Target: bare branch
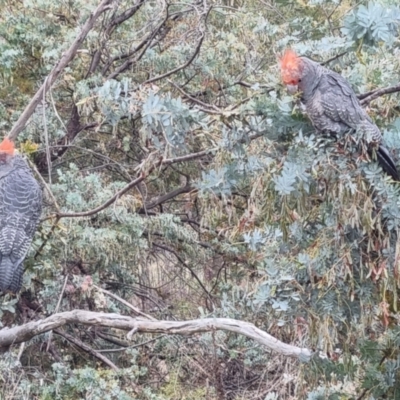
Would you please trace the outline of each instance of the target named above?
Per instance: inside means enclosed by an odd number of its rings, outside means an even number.
[[[394,93],[400,91],[400,84],[384,88],[374,90],[357,96],[360,101],[362,105],[366,105],[370,103],[373,100],[377,98],[386,94]]]
[[[199,284],[203,290],[207,295],[212,303],[213,303],[212,295],[210,293],[206,288],[200,279],[190,266],[184,261],[182,257],[180,257],[178,253],[173,249],[165,245],[153,242],[153,246],[154,246],[169,252],[174,255],[177,260],[187,269],[189,270],[191,274]]]
[[[101,205],[91,210],[83,212],[61,213],[56,214],[55,217],[61,218],[72,217],[85,217],[93,215],[105,209],[115,202],[116,200],[145,179],[147,175],[141,174],[139,177],[129,183],[129,184],[119,191],[111,198]]]
[[[155,320],[155,318],[151,317],[151,316],[144,313],[125,300],[111,292],[108,291],[96,285],[93,285],[96,289],[102,292],[115,299],[129,308],[139,315],[140,315],[151,320]]]
[[[114,370],[117,371],[120,369],[106,357],[95,350],[81,341],[75,337],[64,332],[58,329],[55,329],[54,332],[58,335],[63,337],[68,341],[72,343],[100,360]]]
[[[325,66],[327,64],[347,54],[349,52],[345,51],[343,52],[338,54],[327,60],[323,62],[321,62],[321,65]]]
[[[68,281],[68,273],[65,277],[64,285],[63,285],[55,311],[57,313],[61,304],[62,299],[65,291],[66,285]],[[52,335],[53,331],[50,331],[46,349],[46,350],[48,353],[51,345]]]
[[[139,0],[135,5],[130,8],[126,10],[116,17],[112,19],[106,30],[105,35],[109,36],[116,27],[132,17],[140,8],[145,2],[145,0]]]
[[[232,84],[233,85],[238,85],[249,88],[253,87],[256,84],[254,83],[250,83],[243,81],[237,81]],[[258,87],[261,88],[267,89],[267,93],[274,90],[274,88],[269,85],[263,84],[258,84]],[[225,86],[227,87],[222,87],[223,88],[227,88],[230,86]],[[217,90],[221,90],[221,88],[220,89]]]
[[[159,335],[159,336],[134,346],[124,346],[120,348],[114,349],[106,349],[98,350],[99,353],[112,353],[116,352],[125,351],[129,348],[130,349],[134,349],[140,347],[158,340],[161,338],[165,337],[167,335]],[[105,335],[103,335],[99,333],[96,333],[105,340],[109,340],[110,342],[114,339],[111,339]]]
[[[148,84],[165,78],[185,68],[190,65],[199,53],[200,51],[201,46],[205,37],[205,33],[203,32],[202,31],[201,36],[201,37],[199,41],[193,54],[188,61],[172,70],[160,75],[147,80],[142,84]]]
[[[201,46],[204,40],[205,36],[205,30],[201,30],[201,37],[197,45],[193,54],[188,61],[172,70],[160,75],[147,80],[142,84],[148,84],[165,78],[185,68],[191,64],[200,52]],[[204,24],[206,25],[208,17],[212,9],[212,5],[206,13],[205,18]]]
[[[81,324],[91,326],[98,326],[109,327],[137,333],[163,333],[168,334],[191,335],[204,332],[212,332],[216,330],[221,330],[233,332],[243,335],[272,350],[284,355],[292,357],[300,357],[304,361],[309,360],[313,353],[308,349],[287,344],[270,335],[264,331],[247,322],[226,318],[209,318],[184,321],[154,321],[139,317],[134,318],[113,313],[105,313],[93,312],[82,310],[71,311],[55,314],[45,319],[36,321],[32,321],[20,326],[0,329],[0,347],[5,347],[27,341],[36,336],[61,327],[67,324]]]
[[[89,32],[93,27],[95,22],[100,15],[111,7],[110,4],[114,0],[102,0],[98,7],[95,9],[70,47],[62,56],[58,63],[53,68],[38,91],[36,93],[17,121],[8,135],[11,140],[15,140],[18,135],[25,127],[27,122],[35,110],[37,106],[60,74],[69,63],[73,59],[79,48]]]
[[[150,166],[146,172],[147,173],[142,172],[139,177],[130,182],[129,184],[119,191],[111,198],[101,205],[94,209],[88,211],[82,212],[62,213],[58,213],[54,216],[60,218],[73,217],[85,217],[90,216],[99,212],[105,209],[116,201],[120,197],[143,181],[148,175],[150,173],[157,168],[163,165],[170,165],[176,163],[183,162],[199,158],[209,154],[216,150],[215,148],[194,153],[183,156],[169,159],[162,159]]]
[[[124,22],[128,19],[132,17],[140,8],[144,4],[144,0],[138,0],[138,3],[132,7],[126,10],[119,15],[111,18],[111,20],[107,26],[103,33],[105,40],[100,45],[93,55],[88,71],[86,75],[86,78],[92,74],[96,69],[100,62],[103,51],[107,41],[116,27]]]
[[[187,93],[181,88],[173,82],[169,80],[167,80],[170,84],[176,88],[183,96],[195,103],[201,106],[206,108],[206,110],[203,111],[205,112],[209,112],[209,110],[207,110],[207,108],[212,108],[216,113],[221,114],[223,113],[223,110],[221,110],[217,107],[215,105],[209,104],[206,103],[193,97]]]
[[[41,183],[43,185],[51,199],[53,203],[53,205],[56,209],[58,213],[60,210],[60,208],[55,198],[53,193],[47,183],[42,176],[38,170],[35,164],[28,159],[27,159],[29,166],[33,169]]]
[[[126,180],[130,180],[132,179],[129,175],[129,171],[127,170],[125,166],[118,162],[114,159],[108,156],[103,154],[84,147],[72,144],[56,144],[51,146],[50,145],[50,150],[60,148],[64,148],[71,149],[71,148],[86,152],[93,155],[96,158],[101,158],[108,161],[110,166],[111,165],[115,165],[119,167],[123,172],[125,175]],[[31,163],[32,168],[36,168],[34,164]],[[35,172],[39,173],[36,169]],[[38,152],[42,151],[44,150],[38,150],[40,151]],[[43,184],[46,182],[42,182]],[[53,200],[53,195],[52,198]]]
[[[145,213],[146,211],[156,207],[159,205],[164,203],[184,193],[192,192],[190,191],[195,190],[193,186],[187,184],[187,185],[178,188],[164,195],[160,196],[147,204],[136,212],[140,213],[139,214]]]
[[[113,79],[130,67],[133,64],[141,59],[144,55],[147,50],[150,46],[153,40],[159,31],[164,27],[166,22],[168,19],[168,14],[164,20],[160,23],[156,29],[146,36],[146,38],[131,52],[123,58],[129,58],[107,77],[107,80]],[[102,74],[104,75],[111,65],[115,60],[114,59],[103,68]],[[130,58],[130,57],[138,52],[142,48],[144,49],[138,54],[136,58]]]

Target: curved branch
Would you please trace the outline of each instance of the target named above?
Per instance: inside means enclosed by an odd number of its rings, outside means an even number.
[[[170,192],[158,197],[147,204],[146,204],[136,212],[140,213],[138,214],[146,213],[146,211],[156,207],[182,194],[191,192],[195,189],[192,185],[188,184],[184,185],[186,186],[180,187]]]
[[[202,31],[201,36],[201,37],[197,45],[193,54],[188,61],[172,70],[160,75],[147,80],[143,83],[143,85],[151,83],[165,78],[185,68],[190,65],[199,53],[200,49],[205,37],[205,33],[203,32]]]
[[[91,326],[100,326],[129,331],[129,334],[138,333],[158,333],[188,335],[219,330],[234,332],[245,336],[252,339],[271,350],[290,357],[300,357],[302,361],[307,361],[312,357],[312,352],[308,349],[286,344],[250,323],[238,320],[226,318],[209,318],[184,321],[154,321],[139,317],[134,318],[113,313],[106,313],[92,312],[84,310],[76,310],[72,311],[55,314],[45,319],[31,322],[8,329],[4,327],[0,332],[0,347],[5,347],[27,341],[36,336],[61,327],[67,324],[81,324]]]
[[[368,104],[373,100],[377,98],[386,94],[394,93],[400,91],[400,84],[384,88],[374,90],[357,96],[359,99],[362,105],[364,105]]]
[[[213,148],[196,153],[192,153],[184,156],[168,159],[162,159],[150,166],[146,172],[147,173],[142,172],[139,177],[130,182],[129,184],[119,191],[112,197],[104,203],[94,209],[82,212],[62,213],[58,213],[53,216],[59,218],[74,217],[85,217],[90,216],[99,212],[105,209],[115,202],[116,200],[128,191],[140,183],[155,169],[163,165],[170,165],[176,163],[183,162],[199,158],[209,154],[217,149]]]
[[[141,176],[134,180],[129,183],[129,184],[119,191],[112,197],[104,203],[94,209],[87,211],[83,212],[61,213],[57,213],[55,216],[59,218],[72,217],[85,217],[90,216],[99,212],[105,209],[112,204],[121,196],[134,187],[144,180],[146,176],[143,173]]]
[[[147,80],[142,84],[148,84],[165,78],[185,68],[191,64],[199,53],[203,42],[205,37],[205,31],[201,31],[201,37],[197,45],[193,54],[188,61],[172,70],[160,75]],[[206,25],[208,17],[212,9],[212,5],[208,10],[205,17],[205,21],[204,24]]]

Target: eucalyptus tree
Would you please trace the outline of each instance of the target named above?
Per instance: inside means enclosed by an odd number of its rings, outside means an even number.
[[[397,160],[400,151],[398,110],[399,8],[393,0],[363,4],[325,0],[184,1],[70,1],[29,0],[1,2],[0,41],[1,118],[3,131],[17,138],[44,187],[46,207],[29,256],[20,298],[1,297],[2,326],[23,328],[22,345],[13,346],[1,360],[4,393],[25,398],[261,399],[376,398],[397,396],[399,367],[397,315],[399,267],[398,232],[400,211],[398,186],[373,162],[368,161],[358,142],[345,134],[336,139],[315,132],[296,98],[288,95],[280,80],[279,57],[288,47],[342,74],[351,84]],[[185,321],[208,317],[233,319],[255,325],[281,342],[306,351],[297,361],[278,352],[269,353],[248,329],[237,335],[231,325],[208,325],[209,332],[189,337],[171,336],[166,333],[193,333],[199,326]],[[114,322],[132,329],[127,337]],[[137,326],[128,318],[139,315]]]

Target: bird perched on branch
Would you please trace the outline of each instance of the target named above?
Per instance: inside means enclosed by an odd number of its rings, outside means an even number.
[[[367,113],[362,107],[348,81],[340,75],[305,57],[299,57],[291,50],[287,50],[280,61],[282,79],[287,88],[289,93],[293,94],[297,92],[301,93],[301,100],[312,123],[318,132],[343,133],[350,130],[359,132],[370,143],[369,148],[376,148],[377,159],[383,170],[395,180],[399,182],[399,175],[395,164],[387,149],[381,144],[382,138],[380,130],[373,122]]]
[[[26,161],[15,152],[14,142],[5,137],[0,144],[0,290],[16,292],[21,289],[23,270],[23,262],[30,246],[32,239],[37,227],[42,208],[42,191]]]

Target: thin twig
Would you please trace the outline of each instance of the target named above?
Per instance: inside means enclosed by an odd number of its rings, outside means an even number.
[[[60,218],[56,216],[51,227],[43,241],[38,250],[37,250],[35,255],[34,257],[35,261],[40,254],[42,250],[50,238],[51,235],[54,231],[57,226],[60,219]],[[43,221],[42,219],[41,223]]]
[[[55,207],[57,212],[61,211],[60,210],[60,208],[54,195],[47,183],[44,179],[40,173],[37,169],[36,165],[33,163],[28,159],[27,159],[29,166],[33,169],[36,174],[36,175],[44,187],[51,198],[54,206]]]
[[[140,214],[145,213],[146,211],[156,207],[159,205],[164,203],[182,194],[191,192],[195,189],[194,187],[188,184],[184,186],[176,189],[164,195],[160,196],[152,201],[146,204],[136,212]]]
[[[169,159],[162,159],[150,166],[146,173],[142,172],[140,174],[137,178],[132,181],[103,204],[91,210],[83,212],[61,213],[56,214],[46,218],[47,219],[55,217],[62,218],[81,217],[85,217],[93,215],[105,209],[116,201],[120,197],[143,181],[144,181],[148,174],[157,168],[164,165],[169,165],[181,162],[184,162],[200,158],[213,152],[217,150],[216,148],[206,150],[196,153],[192,153],[187,155]]]
[[[329,63],[343,56],[349,52],[345,51],[343,52],[338,54],[327,60],[320,63],[320,64],[324,66]]]
[[[153,242],[153,246],[160,248],[173,254],[176,258],[185,268],[189,270],[191,274],[199,284],[204,292],[206,293],[212,303],[213,303],[212,295],[210,293],[206,288],[200,279],[190,266],[183,260],[175,250],[167,246],[157,243]]]
[[[200,49],[205,37],[205,31],[201,32],[201,37],[197,45],[193,54],[187,62],[176,68],[172,70],[158,76],[152,78],[144,82],[143,84],[148,84],[165,78],[185,68],[190,65],[199,53]],[[205,18],[204,24],[206,25],[208,17],[212,9],[212,7],[210,7],[207,12]]]
[[[360,393],[360,397],[359,395],[356,400],[362,400],[369,389],[367,388],[365,388],[361,394]]]
[[[127,69],[134,63],[139,61],[144,55],[147,50],[150,46],[153,40],[157,34],[165,24],[168,19],[168,14],[165,18],[154,31],[149,34],[129,55],[129,57],[134,54],[142,48],[142,51],[138,54],[136,58],[128,58],[125,62],[115,69],[112,73],[107,76],[106,80],[114,79],[121,73]],[[108,70],[110,66],[107,66],[107,69],[103,71],[103,75]]]
[[[144,313],[125,300],[113,293],[101,288],[98,286],[93,284],[92,286],[96,288],[98,290],[102,292],[115,299],[129,308],[139,315],[140,315],[147,318],[151,320],[157,320],[151,316]]]
[[[221,114],[223,111],[214,105],[206,103],[193,97],[187,93],[181,88],[173,82],[172,81],[168,79],[167,81],[174,87],[185,97],[195,103],[203,107],[210,108],[211,108]]]
[[[109,164],[114,164],[121,168],[126,175],[126,178],[132,179],[129,175],[129,171],[127,170],[125,166],[108,156],[84,147],[72,144],[56,144],[50,146],[50,149],[61,148],[72,148],[87,152],[87,153],[91,154],[95,157],[99,157],[109,161],[111,163]],[[38,153],[44,150],[37,150]]]
[[[101,205],[91,210],[84,212],[60,213],[49,217],[45,219],[56,217],[60,218],[85,217],[90,216],[96,214],[105,209],[115,202],[118,198],[133,188],[141,182],[146,178],[146,174],[141,174],[139,177],[129,183],[129,184],[119,191],[111,198]]]
[[[103,353],[126,351],[128,349],[133,349],[146,345],[166,336],[165,334],[161,335],[160,335],[155,338],[149,340],[136,345],[123,347],[116,349],[106,349],[98,350],[98,352]]]
[[[54,329],[54,332],[58,335],[63,337],[68,341],[74,344],[83,350],[89,353],[100,360],[107,365],[112,369],[119,372],[119,368],[111,361],[106,357],[98,352],[75,337],[64,332],[58,329]]]
[[[147,80],[142,85],[148,84],[165,78],[176,73],[190,65],[199,53],[200,49],[205,37],[205,32],[201,32],[201,37],[197,45],[193,54],[188,61],[172,70]]]
[[[18,352],[17,359],[19,362],[21,358],[24,350],[25,348],[26,342],[22,342],[24,343],[21,343],[19,351]]]
[[[47,125],[46,114],[46,93],[47,92],[43,91],[42,111],[43,125],[43,129],[45,142],[46,156],[48,171],[48,177],[50,186],[52,182],[51,177],[51,158],[49,146],[49,141]],[[46,77],[44,84],[44,86],[46,86],[48,77]]]
[[[61,291],[60,294],[57,305],[56,304],[55,312],[56,314],[59,310],[59,309],[65,289],[68,279],[68,275],[66,275],[64,283]],[[51,346],[52,335],[53,331],[50,331],[47,343],[46,352],[49,352],[50,344]]]

